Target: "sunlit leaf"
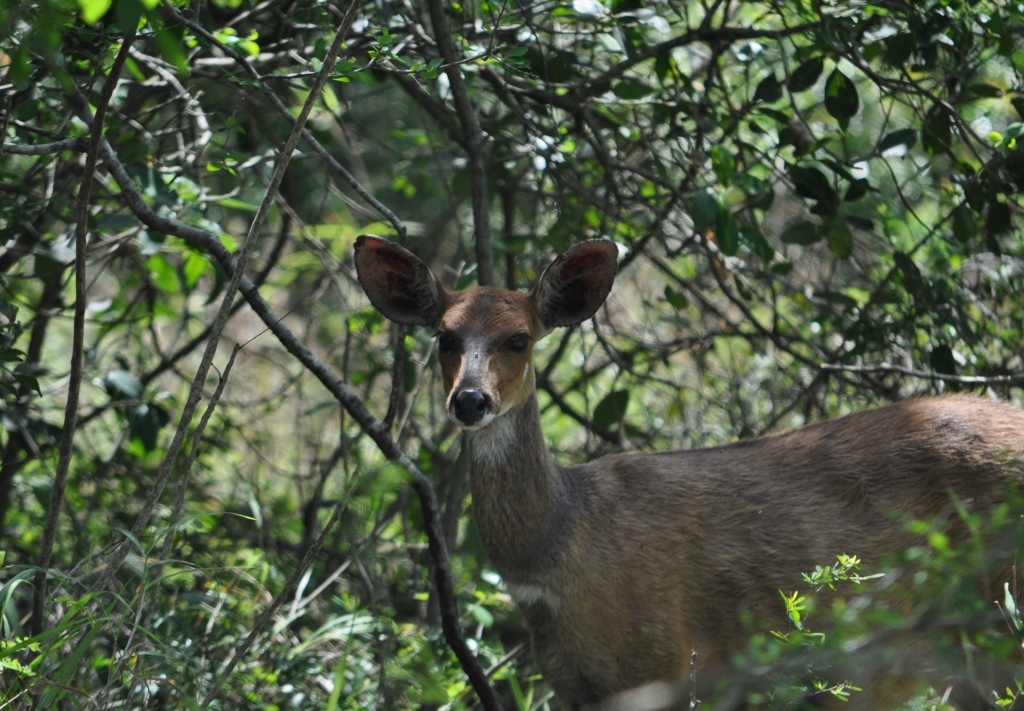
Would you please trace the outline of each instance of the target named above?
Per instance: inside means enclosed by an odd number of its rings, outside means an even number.
[[[84,24],[90,25],[100,20],[107,12],[112,4],[112,0],[77,0]]]

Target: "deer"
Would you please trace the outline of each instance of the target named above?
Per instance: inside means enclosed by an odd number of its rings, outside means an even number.
[[[596,707],[644,685],[684,680],[694,652],[701,669],[727,668],[733,654],[747,648],[751,618],[777,630],[787,626],[779,591],[792,589],[805,573],[843,553],[856,554],[866,568],[913,544],[906,521],[947,519],[953,539],[968,536],[957,512],[989,512],[1024,479],[1024,412],[1012,405],[971,395],[944,395],[906,400],[793,429],[714,447],[687,451],[615,453],[567,467],[553,461],[542,431],[532,354],[536,343],[555,328],[576,326],[593,317],[610,293],[618,266],[618,246],[609,240],[582,240],[552,261],[527,293],[485,285],[450,291],[414,253],[386,239],[364,234],[354,242],[354,261],[359,282],[373,306],[393,323],[434,328],[448,418],[467,433],[472,511],[482,544],[524,618],[537,665],[563,707],[572,710]],[[997,708],[990,689],[965,674],[948,682],[949,701],[962,711]],[[894,709],[902,700],[890,682],[855,696],[844,708]],[[991,585],[1015,584],[1009,564]]]

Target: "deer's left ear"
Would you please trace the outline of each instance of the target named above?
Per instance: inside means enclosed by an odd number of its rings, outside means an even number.
[[[371,235],[363,235],[357,238],[354,248],[355,264],[359,281],[374,307],[393,322],[406,325],[438,326],[442,312],[446,293],[443,286],[420,259],[404,248],[390,241]]]
[[[617,271],[618,248],[613,242],[606,240],[590,240],[573,246],[549,265],[530,294],[536,305],[544,329],[550,330],[556,327],[576,325],[591,317],[606,299]]]

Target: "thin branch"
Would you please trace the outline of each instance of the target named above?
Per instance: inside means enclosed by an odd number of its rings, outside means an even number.
[[[125,37],[104,84],[90,129],[89,147],[78,197],[75,237],[75,309],[73,325],[73,337],[67,399],[57,465],[53,483],[51,499],[42,537],[38,565],[39,569],[34,578],[33,606],[31,626],[33,637],[42,633],[47,585],[47,575],[56,534],[57,523],[62,507],[73,452],[79,400],[83,374],[83,360],[87,282],[86,269],[87,243],[91,190],[103,136],[103,127],[108,106],[135,37],[133,28]]]
[[[401,241],[405,241],[407,234],[406,226],[393,211],[381,202],[366,188],[320,144],[308,129],[303,128],[301,134],[303,139],[324,162],[329,169],[344,180],[366,203],[370,205],[389,221],[395,229]],[[260,80],[260,74],[245,57],[216,38],[202,26],[183,16],[167,2],[164,7],[180,22],[233,59],[237,63],[254,79]],[[267,89],[265,94],[284,119],[294,126],[296,121],[287,105],[274,93]]]
[[[372,415],[358,395],[352,390],[284,324],[247,277],[242,275],[239,288],[253,310],[276,336],[285,349],[309,370],[339,402],[388,459],[397,463],[412,475],[411,485],[420,501],[430,553],[435,566],[435,580],[441,605],[442,625],[446,640],[456,656],[479,697],[483,707],[489,711],[503,708],[461,631],[449,557],[445,544],[439,506],[431,482],[399,447],[382,423]],[[121,189],[125,201],[136,216],[150,228],[178,237],[190,246],[212,255],[227,273],[233,275],[236,270],[235,256],[224,246],[217,234],[159,215],[150,208],[108,142],[104,141],[101,147],[105,164]]]
[[[442,0],[428,0],[428,7],[438,47],[446,65],[445,72],[448,78],[454,105],[462,126],[470,162],[472,203],[474,219],[474,240],[477,263],[477,284],[489,286],[494,285],[493,253],[490,230],[488,176],[489,139],[483,131],[468,93],[461,69],[458,65],[451,32],[446,13],[447,4]]]
[[[246,266],[256,243],[256,237],[277,194],[278,189],[301,135],[306,121],[334,65],[351,21],[348,15],[355,16],[351,8],[337,32],[320,72],[293,125],[292,131],[281,152],[263,199],[253,220],[238,255],[207,342],[206,347],[192,383],[179,423],[162,463],[155,483],[127,538],[112,555],[110,563],[100,582],[100,587],[104,587],[116,573],[128,553],[130,542],[139,539],[159,501],[183,445],[203,391],[208,373],[219,345],[221,334],[231,314],[234,298],[244,276]]]
[[[1024,386],[1024,375],[965,376],[927,371],[923,371],[906,367],[887,364],[867,365],[848,365],[828,363],[823,363],[818,366],[822,371],[843,372],[861,374],[895,374],[935,381],[974,386]]]
[[[414,77],[398,73],[389,74],[401,88],[411,97],[433,118],[449,137],[453,141],[468,151],[468,144],[461,126],[453,119],[447,106],[423,89],[418,81]]]
[[[68,150],[87,151],[90,147],[90,140],[84,137],[75,137],[49,143],[30,145],[4,143],[0,155],[7,153],[19,155],[44,155]]]

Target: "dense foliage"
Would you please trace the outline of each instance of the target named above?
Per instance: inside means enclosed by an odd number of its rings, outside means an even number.
[[[459,435],[445,418],[431,332],[394,328],[371,308],[354,280],[350,244],[362,232],[391,236],[417,252],[454,286],[478,282],[526,288],[555,253],[584,238],[613,238],[624,253],[616,289],[593,323],[550,337],[538,351],[538,384],[546,433],[559,461],[578,461],[607,451],[709,446],[920,393],[966,388],[1020,401],[1024,367],[1024,244],[1019,227],[1024,161],[1024,5],[1003,1],[916,0],[643,3],[636,0],[513,2],[238,0],[0,0],[0,396],[3,400],[0,476],[2,638],[0,692],[12,707],[406,708],[474,705],[476,697],[448,641],[460,632],[505,704],[527,709],[547,703],[547,691],[531,669],[521,625],[472,528]],[[458,618],[434,590],[439,535],[448,541]]]

